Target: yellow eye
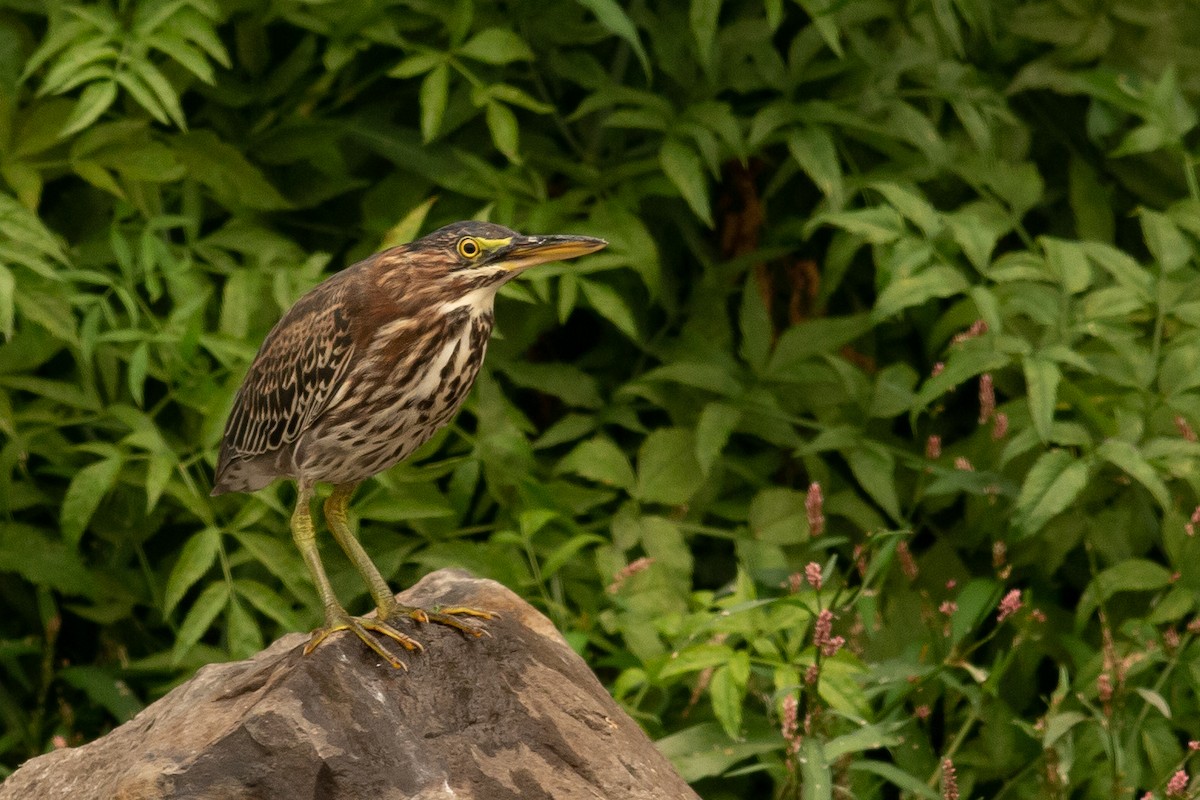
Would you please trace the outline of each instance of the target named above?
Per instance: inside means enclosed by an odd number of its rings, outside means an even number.
[[[460,255],[468,259],[473,259],[479,256],[481,252],[481,248],[478,242],[474,238],[467,237],[462,239],[458,242],[457,249]]]

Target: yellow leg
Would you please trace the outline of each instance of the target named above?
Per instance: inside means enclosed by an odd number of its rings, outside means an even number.
[[[311,575],[324,607],[325,626],[314,631],[304,653],[309,654],[331,634],[343,630],[349,630],[355,633],[369,648],[395,668],[406,668],[404,663],[383,648],[372,632],[391,638],[410,650],[420,648],[419,644],[380,620],[360,620],[350,616],[342,607],[338,601],[323,567],[315,541],[315,533],[310,508],[312,493],[310,486],[300,485],[296,507],[291,522],[293,538]]]
[[[491,612],[464,607],[455,607],[433,611],[402,605],[395,600],[390,588],[350,528],[347,516],[347,505],[357,485],[351,484],[341,484],[336,486],[324,505],[325,516],[332,535],[353,563],[368,586],[377,608],[377,619],[386,620],[398,615],[405,615],[420,623],[432,622],[449,626],[475,636],[481,636],[487,632],[483,627],[460,620],[455,616],[466,616],[491,619],[497,616]]]
[[[355,484],[341,484],[336,486],[324,505],[325,517],[332,535],[354,565],[367,584],[376,606],[381,610],[395,604],[394,596],[390,588],[350,528],[348,520],[347,507],[356,486]]]

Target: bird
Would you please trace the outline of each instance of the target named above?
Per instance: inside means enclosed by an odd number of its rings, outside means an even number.
[[[534,266],[593,253],[608,245],[604,239],[575,235],[523,235],[500,225],[479,221],[452,223],[408,244],[386,249],[338,272],[299,298],[267,335],[236,394],[220,444],[212,494],[256,491],[282,478],[296,481],[297,499],[290,521],[291,533],[324,606],[324,624],[313,632],[303,652],[307,655],[338,631],[350,631],[392,667],[407,667],[382,644],[390,639],[409,651],[422,651],[420,642],[397,629],[390,621],[403,618],[446,625],[477,637],[494,613],[472,608],[425,609],[401,605],[348,524],[348,505],[357,485],[411,455],[454,417],[477,377],[494,324],[494,299],[500,287]],[[318,550],[311,506],[318,482],[334,486],[324,503],[324,516],[331,535],[366,582],[377,610],[374,617],[353,617],[344,609],[333,591]]]

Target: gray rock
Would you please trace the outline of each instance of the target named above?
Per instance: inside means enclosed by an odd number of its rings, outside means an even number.
[[[502,617],[487,623],[492,636],[476,639],[439,625],[410,625],[427,650],[403,655],[408,671],[388,667],[352,635],[341,633],[304,657],[305,634],[288,634],[248,661],[210,665],[111,733],[85,746],[55,751],[30,760],[0,785],[0,800],[206,798],[437,800],[455,798],[489,800],[544,798],[697,798],[633,720],[623,712],[546,617],[498,583],[443,569],[399,595],[402,602],[426,607],[464,605],[497,611]]]

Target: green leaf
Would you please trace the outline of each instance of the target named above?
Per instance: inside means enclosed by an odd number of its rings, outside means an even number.
[[[64,496],[60,512],[63,539],[71,545],[77,545],[104,496],[113,488],[123,460],[115,455],[83,467],[73,477]]]
[[[865,772],[877,775],[905,792],[929,800],[941,800],[942,794],[908,772],[890,763],[876,760],[856,759],[848,767],[851,772]]]
[[[840,211],[818,214],[809,221],[806,228],[812,228],[823,225],[833,226],[860,237],[871,244],[886,244],[894,241],[906,233],[902,217],[891,206],[877,206],[869,208]]]
[[[11,341],[14,333],[15,309],[15,279],[12,272],[4,265],[0,263],[0,334],[6,342]]]
[[[225,581],[219,581],[211,584],[204,589],[190,609],[179,629],[172,651],[172,661],[177,664],[186,656],[188,652],[205,634],[229,601],[229,586]]]
[[[671,658],[664,663],[658,674],[658,678],[664,678],[691,673],[699,672],[710,667],[726,666],[733,660],[734,652],[730,646],[722,644],[705,643],[691,645],[677,653],[673,653]]]
[[[621,449],[609,439],[598,437],[582,442],[558,463],[558,471],[574,473],[591,480],[629,490],[633,489],[636,483],[636,477],[627,457]]]
[[[493,142],[497,148],[509,161],[520,164],[521,160],[519,149],[519,132],[516,117],[508,107],[501,103],[493,101],[487,103],[485,114],[486,120]]]
[[[149,348],[146,342],[142,342],[134,349],[129,358],[127,377],[128,388],[135,402],[139,407],[143,405],[145,380],[148,368]]]
[[[66,137],[78,132],[90,126],[110,107],[117,97],[117,85],[115,81],[100,81],[89,85],[81,94],[64,127],[60,133],[60,137]]]
[[[935,265],[926,268],[914,274],[900,276],[888,283],[876,301],[872,316],[876,320],[885,319],[907,308],[921,304],[933,298],[943,298],[964,293],[970,286],[959,271],[947,266]]]
[[[638,455],[636,497],[645,502],[653,502],[675,505],[685,503],[697,490],[702,480],[702,474],[695,453],[695,440],[691,431],[683,428],[660,428],[650,433],[643,442]]]
[[[677,138],[666,138],[659,152],[659,163],[667,177],[678,190],[694,213],[709,229],[714,226],[710,205],[707,181],[702,162],[697,152]]]
[[[801,797],[805,800],[832,800],[833,793],[831,772],[828,760],[824,753],[824,746],[822,740],[816,737],[806,736],[802,742],[798,759],[800,766],[802,793]]]
[[[172,121],[166,109],[162,107],[153,91],[133,72],[125,71],[118,71],[112,77],[133,99],[140,106],[158,122],[164,125],[170,125]]]
[[[578,367],[568,363],[535,363],[527,361],[514,361],[503,366],[504,373],[517,385],[557,397],[569,406],[590,409],[601,409],[604,405],[596,379]]]
[[[722,0],[691,0],[689,15],[690,27],[695,40],[700,63],[706,72],[713,72],[715,64],[715,44],[722,4]]]
[[[1079,724],[1085,722],[1089,719],[1085,714],[1075,711],[1066,711],[1047,715],[1042,740],[1043,748],[1049,748],[1073,728]]]
[[[190,588],[207,573],[215,562],[220,544],[220,531],[215,528],[207,528],[191,536],[181,550],[179,557],[172,569],[165,588],[163,604],[163,615],[168,616]]]
[[[880,505],[893,521],[899,523],[902,519],[895,478],[895,459],[891,452],[879,443],[867,442],[851,451],[847,456],[851,470],[863,491]]]
[[[915,187],[888,182],[876,182],[870,186],[882,194],[891,206],[907,219],[914,223],[929,238],[935,238],[943,228],[942,216],[920,193]]]
[[[403,79],[409,79],[428,72],[436,67],[445,63],[446,55],[438,50],[411,55],[403,59],[388,71],[388,76]]]
[[[209,188],[218,202],[230,209],[245,208],[260,210],[275,210],[287,208],[291,205],[265,177],[260,170],[243,155],[242,151],[223,141],[209,130],[191,132],[171,139],[177,157],[187,168],[189,175]]]
[[[782,546],[799,544],[808,540],[811,534],[808,522],[805,502],[806,494],[782,487],[767,487],[758,491],[752,498],[747,516],[747,523],[755,540]]]
[[[450,73],[447,65],[442,63],[432,69],[422,81],[419,92],[419,99],[421,111],[420,124],[423,141],[429,143],[435,139],[440,129],[447,103]]]
[[[1087,459],[1078,459],[1065,450],[1055,449],[1042,454],[1030,469],[1021,488],[1017,502],[1017,522],[1023,536],[1030,536],[1040,531],[1050,519],[1070,506],[1082,491],[1090,476],[1091,461]]]
[[[35,586],[48,588],[67,596],[90,596],[96,590],[96,581],[86,568],[78,551],[62,542],[50,539],[38,528],[25,524],[0,522],[0,572],[10,572],[20,576]]]
[[[914,397],[914,388],[920,378],[914,369],[906,363],[897,363],[884,368],[876,374],[868,414],[874,418],[889,418],[901,415],[911,408]]]
[[[616,0],[575,0],[582,6],[592,11],[601,25],[610,32],[624,40],[629,44],[641,65],[644,73],[648,78],[651,73],[650,62],[633,22]]]
[[[285,629],[291,631],[302,630],[305,626],[305,622],[288,601],[269,587],[256,581],[242,578],[235,581],[235,590],[240,597],[246,600],[258,611],[276,622]]]
[[[1132,558],[1121,562],[1104,570],[1095,576],[1081,596],[1076,611],[1076,624],[1084,624],[1089,621],[1100,604],[1106,601],[1119,592],[1131,591],[1138,592],[1157,592],[1171,583],[1171,571],[1160,564],[1143,559]]]
[[[691,550],[679,527],[672,521],[659,516],[643,516],[637,520],[639,540],[645,554],[656,561],[650,570],[662,570],[672,576],[682,578],[683,585],[690,586],[694,562]]]
[[[201,50],[193,46],[181,35],[165,31],[160,31],[146,37],[145,42],[151,47],[158,50],[171,58],[204,83],[211,85],[215,84],[215,75],[212,67]]]
[[[705,722],[678,731],[655,742],[657,749],[669,758],[686,782],[694,782],[704,778],[722,774],[735,763],[759,754],[778,750],[780,746],[778,731],[771,731],[769,736],[763,735],[731,740],[718,722]]]
[[[510,84],[499,83],[489,85],[486,90],[486,96],[506,104],[519,107],[540,114],[546,114],[552,112],[555,107],[550,104],[537,100],[524,91]]]
[[[561,568],[574,559],[584,547],[608,544],[609,540],[596,534],[582,533],[575,535],[549,553],[541,563],[540,574],[543,580],[547,580],[556,574]]]
[[[134,58],[128,61],[129,68],[153,94],[158,106],[163,110],[174,124],[182,130],[187,130],[186,119],[182,109],[178,95],[174,88],[162,73],[149,61]],[[140,98],[135,95],[136,100],[150,111],[150,107],[145,105]],[[122,76],[118,73],[118,79]]]
[[[269,535],[239,531],[235,535],[239,543],[249,552],[252,557],[285,585],[294,597],[304,602],[315,601],[317,597],[299,553],[293,544]]]
[[[579,279],[579,285],[590,306],[632,340],[639,340],[638,329],[632,313],[624,298],[615,290],[607,284],[597,281]]]
[[[714,714],[729,737],[733,739],[739,738],[742,721],[742,710],[745,694],[745,683],[739,686],[729,664],[715,668],[709,688],[709,694]]]
[[[1112,190],[1101,182],[1099,175],[1086,158],[1072,154],[1069,166],[1069,198],[1074,217],[1077,234],[1080,239],[1112,242],[1115,225],[1112,194]]]
[[[845,191],[844,180],[833,136],[828,129],[821,127],[804,126],[793,130],[788,135],[787,142],[789,151],[792,156],[817,187],[829,200],[831,208],[838,209],[844,205]]]
[[[868,332],[875,325],[869,314],[856,314],[847,316],[811,319],[789,327],[779,338],[768,362],[766,373],[775,379],[785,379],[800,369],[805,361],[814,357],[834,355],[843,347]]]
[[[1026,357],[1023,362],[1023,369],[1025,374],[1031,417],[1039,438],[1043,442],[1049,441],[1054,419],[1054,413],[1057,402],[1057,390],[1061,377],[1061,371],[1057,364],[1047,359],[1036,357]]]
[[[262,634],[256,621],[236,595],[229,598],[227,624],[225,631],[229,652],[235,658],[247,658],[261,650],[264,644]]]
[[[756,372],[762,370],[770,354],[774,336],[774,326],[765,303],[757,271],[749,269],[743,287],[739,315],[739,324],[741,335],[740,353]]]
[[[1157,262],[1165,273],[1170,273],[1184,266],[1193,256],[1193,249],[1174,222],[1167,215],[1148,209],[1140,209],[1139,215],[1146,244]]]
[[[490,64],[500,65],[522,60],[533,60],[534,53],[520,36],[513,31],[503,28],[490,28],[477,33],[457,50],[458,54],[468,58]]]
[[[93,666],[68,666],[57,671],[57,676],[71,686],[84,692],[91,700],[109,711],[118,722],[124,722],[131,719],[142,710],[143,706],[135,694],[125,682],[117,677],[117,670]]]
[[[1050,271],[1060,282],[1064,290],[1071,294],[1075,294],[1085,290],[1091,285],[1093,279],[1092,268],[1089,263],[1086,250],[1079,242],[1048,237],[1041,237],[1039,241],[1046,255],[1046,262]]]
[[[848,733],[837,736],[826,743],[824,747],[824,755],[830,762],[835,761],[847,754],[888,747],[893,747],[905,740],[896,730],[903,724],[901,722],[864,725]]]
[[[1149,491],[1164,510],[1169,510],[1173,505],[1170,493],[1164,481],[1136,447],[1130,443],[1119,439],[1107,439],[1096,450],[1096,455],[1117,467],[1140,483]]]
[[[1147,704],[1155,708],[1165,718],[1169,720],[1173,718],[1173,714],[1170,705],[1164,697],[1160,693],[1144,687],[1135,687],[1135,691],[1145,700]]]
[[[742,411],[736,407],[720,403],[711,403],[706,405],[699,418],[695,429],[696,457],[703,474],[708,475],[720,456],[731,435],[742,418]]]
[[[415,206],[384,234],[377,249],[382,250],[408,243],[418,238],[422,227],[430,211],[438,198],[430,197]]]

